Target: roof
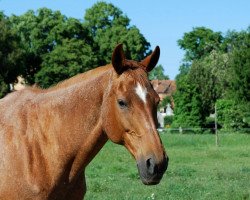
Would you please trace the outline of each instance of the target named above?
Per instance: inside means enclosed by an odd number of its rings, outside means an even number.
[[[152,80],[151,83],[153,86],[153,87],[158,94],[163,94],[172,95],[176,90],[176,82],[173,80]]]

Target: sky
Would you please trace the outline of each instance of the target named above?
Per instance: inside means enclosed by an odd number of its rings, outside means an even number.
[[[182,61],[184,55],[184,51],[180,49],[177,44],[177,40],[182,38],[185,32],[190,32],[194,27],[203,26],[211,29],[214,31],[219,31],[224,34],[229,30],[233,30],[237,31],[246,30],[249,25],[250,27],[250,0],[181,0],[108,0],[107,3],[111,3],[120,9],[123,13],[127,15],[130,20],[130,25],[135,25],[140,31],[151,45],[152,50],[158,45],[160,46],[161,54],[158,64],[161,64],[164,68],[165,74],[169,75],[170,79],[174,79],[179,72],[179,67]],[[42,7],[46,7],[54,10],[58,10],[68,17],[72,17],[83,20],[85,10],[92,7],[98,0],[0,0],[0,10],[4,12],[5,15],[9,16],[13,14],[18,15],[24,14],[28,9],[36,10]]]

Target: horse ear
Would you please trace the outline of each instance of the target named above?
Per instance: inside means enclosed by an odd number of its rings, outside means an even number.
[[[122,73],[125,69],[124,70],[125,55],[123,49],[122,44],[118,44],[115,48],[112,55],[112,64],[114,68],[118,75],[122,74]]]
[[[148,56],[143,60],[141,62],[146,68],[147,72],[149,72],[154,68],[157,63],[159,59],[160,54],[160,50],[159,46],[156,46],[155,50],[151,53],[152,54]]]

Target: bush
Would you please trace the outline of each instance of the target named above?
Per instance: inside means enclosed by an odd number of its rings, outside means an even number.
[[[170,127],[173,121],[173,116],[165,116],[164,119],[164,126],[166,126]]]
[[[9,87],[3,80],[0,74],[0,98],[3,98],[9,91]]]
[[[236,130],[242,129],[246,129],[250,128],[250,112],[249,107],[250,109],[250,103],[248,102],[237,102],[233,100],[221,99],[216,102],[218,123],[221,124],[223,129]]]

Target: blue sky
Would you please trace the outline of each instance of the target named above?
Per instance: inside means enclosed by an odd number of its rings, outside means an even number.
[[[122,10],[131,20],[130,24],[136,26],[150,43],[153,50],[156,45],[159,45],[161,49],[161,56],[158,64],[163,64],[165,71],[165,73],[169,75],[171,79],[174,79],[177,74],[184,53],[177,45],[177,40],[182,38],[183,34],[192,30],[193,27],[204,26],[215,31],[220,31],[224,33],[229,30],[237,30],[235,31],[245,30],[250,24],[250,0],[209,0],[205,1],[199,0],[170,0],[123,0],[109,0],[109,2]],[[86,9],[91,7],[95,3],[98,1],[94,0],[12,0],[0,0],[0,10],[4,11],[5,14],[9,16],[12,14],[19,15],[25,13],[28,9],[36,10],[42,7],[46,7],[55,10],[60,10],[62,14],[82,20]]]

